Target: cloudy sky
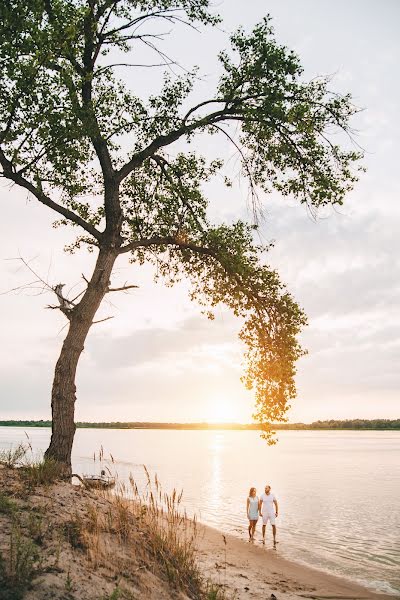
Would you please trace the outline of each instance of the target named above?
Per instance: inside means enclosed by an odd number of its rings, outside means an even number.
[[[400,264],[399,251],[400,214],[398,170],[400,84],[398,77],[399,42],[396,29],[400,18],[400,3],[396,0],[301,0],[222,0],[215,5],[225,19],[222,27],[197,34],[190,30],[167,42],[169,50],[188,68],[197,63],[204,77],[197,92],[199,98],[209,96],[217,79],[216,53],[227,45],[228,34],[240,25],[250,30],[268,11],[273,18],[278,40],[300,54],[307,77],[333,73],[332,90],[352,93],[356,104],[364,109],[357,117],[358,142],[365,148],[367,172],[340,210],[312,220],[303,207],[274,195],[262,199],[266,215],[262,230],[263,240],[276,240],[269,259],[309,317],[309,326],[301,338],[310,353],[298,363],[298,396],[290,412],[290,419],[305,421],[329,418],[399,418],[400,359],[400,318],[398,310]],[[112,297],[101,309],[99,317],[114,316],[111,320],[93,327],[79,367],[77,414],[78,420],[155,420],[160,421],[251,420],[253,397],[240,383],[243,350],[236,338],[240,324],[226,311],[218,308],[216,321],[208,322],[197,307],[189,302],[185,283],[169,290],[153,283],[151,270],[134,268],[122,260],[117,265],[113,283],[135,282],[140,287],[131,293]],[[2,342],[0,346],[0,418],[49,418],[52,372],[65,332],[65,323],[57,312],[44,309],[53,299],[30,291],[0,295]],[[69,231],[52,229],[53,214],[18,190],[4,187],[0,189],[2,208],[0,248],[1,292],[32,281],[32,276],[16,258],[22,255],[51,285],[63,281],[70,288],[80,284],[81,273],[88,275],[93,259],[84,252],[71,257],[61,250],[72,237]],[[229,195],[220,196],[212,185],[208,189],[217,220],[228,220],[250,215],[246,206],[246,190],[237,184]],[[148,93],[154,83],[146,72],[140,75],[141,89]],[[201,149],[212,156],[206,143]],[[129,81],[133,89],[136,78]]]

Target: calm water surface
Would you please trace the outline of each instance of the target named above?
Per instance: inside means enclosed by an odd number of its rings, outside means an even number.
[[[280,504],[280,515],[277,522],[279,543],[278,552],[286,557],[396,595],[400,594],[400,432],[285,431],[279,433],[279,444],[269,448],[254,431],[186,431],[77,429],[73,455],[74,470],[79,473],[92,473],[101,467],[93,464],[93,454],[103,446],[105,455],[113,455],[120,479],[128,478],[130,472],[138,482],[144,482],[143,463],[153,473],[157,474],[167,492],[175,488],[184,489],[184,504],[189,513],[196,513],[202,522],[237,536],[247,537],[245,503],[249,487],[255,485],[259,494],[269,482]],[[0,427],[0,447],[8,447],[27,439],[22,428]],[[45,450],[51,431],[42,428],[30,428],[26,430],[35,451]]]

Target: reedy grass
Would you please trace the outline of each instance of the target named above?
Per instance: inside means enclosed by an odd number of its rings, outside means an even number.
[[[20,443],[14,448],[0,450],[0,464],[10,468],[20,468],[24,479],[28,486],[48,485],[59,479],[59,466],[56,460],[50,459],[46,459],[42,456],[35,457],[28,437],[27,444]]]
[[[59,465],[56,460],[50,459],[42,459],[32,460],[21,467],[23,475],[23,478],[28,486],[33,487],[41,485],[47,486],[53,483],[60,478]]]
[[[118,502],[122,501],[134,516],[144,537],[143,542],[146,546],[147,552],[153,557],[171,586],[176,589],[184,591],[190,598],[201,599],[215,598],[219,600],[225,597],[221,593],[221,588],[212,584],[204,578],[197,563],[197,555],[196,551],[198,531],[197,516],[190,518],[182,506],[183,492],[175,489],[169,494],[163,491],[160,481],[156,475],[152,478],[145,466],[145,484],[141,490],[133,477],[129,477],[129,486],[121,484],[117,492]]]
[[[14,448],[4,449],[0,450],[0,463],[9,468],[14,468],[20,465],[23,459],[25,459],[29,446],[21,443]]]
[[[37,570],[37,565],[39,557],[37,546],[30,540],[23,537],[18,525],[13,524],[9,540],[9,545],[5,553],[0,555],[0,600],[20,600],[29,586]]]

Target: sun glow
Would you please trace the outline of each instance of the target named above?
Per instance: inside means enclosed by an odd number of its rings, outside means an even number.
[[[234,398],[230,399],[216,394],[213,398],[210,398],[206,406],[206,411],[205,418],[206,422],[211,424],[222,423],[236,423],[242,421],[240,414],[239,408]]]

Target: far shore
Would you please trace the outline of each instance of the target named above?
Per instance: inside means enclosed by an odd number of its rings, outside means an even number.
[[[251,430],[262,431],[262,427],[257,423],[244,424],[238,423],[213,423],[201,422],[189,423],[167,422],[77,422],[75,427],[79,428],[102,429],[143,429],[166,430],[225,430],[246,431]],[[301,431],[317,430],[322,431],[332,430],[337,431],[355,430],[366,431],[389,431],[400,430],[400,419],[376,419],[372,420],[356,419],[350,420],[337,420],[317,421],[310,423],[279,423],[269,425],[272,431],[292,430]],[[53,424],[48,420],[1,420],[0,427],[22,427],[26,428],[35,427],[49,428]]]
[[[388,600],[399,599],[400,595],[395,595],[377,592],[342,577],[331,575],[325,572],[283,558],[278,550],[273,550],[271,543],[262,546],[259,541],[249,542],[204,525],[199,525],[198,557],[204,572],[234,594],[235,600],[254,598],[271,598],[271,589],[278,600],[297,600],[301,599],[318,600]]]

